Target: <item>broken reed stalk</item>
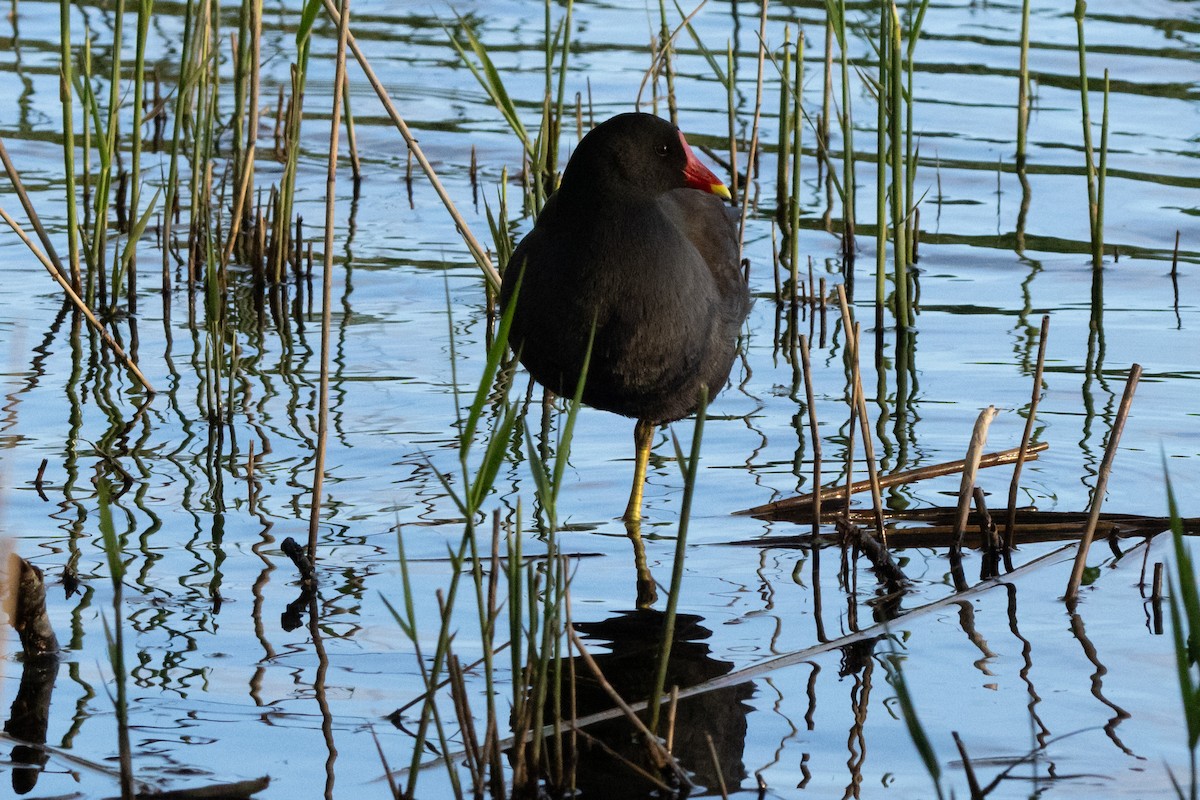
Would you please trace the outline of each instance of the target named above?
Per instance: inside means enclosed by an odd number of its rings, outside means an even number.
[[[799,343],[802,362],[806,401],[808,412],[813,464],[813,486],[819,488],[821,484],[821,470],[822,452],[815,406],[814,390],[812,381],[809,348],[807,336],[801,334]],[[819,533],[821,514],[821,495],[819,491],[814,495],[813,506],[813,536],[816,537]]]
[[[846,499],[846,485],[833,485],[814,493],[792,497],[736,512],[740,515],[760,515],[775,514],[810,507],[818,496],[822,502]],[[965,461],[957,460],[880,476],[878,485],[883,489],[961,472],[965,466]],[[1014,463],[1021,448],[1013,448],[980,456],[979,468],[987,468]],[[1050,446],[1044,442],[1030,444],[1025,460],[1036,460],[1037,456]],[[871,489],[870,481],[857,481],[850,485],[851,494]]]
[[[1014,537],[1016,510],[1016,501],[1020,483],[1020,476],[1028,450],[1036,418],[1036,413],[1042,390],[1042,382],[1049,325],[1049,315],[1043,315],[1041,324],[1038,353],[1034,374],[1030,405],[1014,470],[1009,489],[1003,548],[1005,552],[1011,551],[1015,545]]]
[[[851,402],[858,416],[863,442],[864,455],[868,471],[868,484],[871,490],[876,532],[886,549],[886,536],[884,528],[881,491],[879,482],[878,467],[875,457],[861,374],[860,341],[860,323],[855,322],[850,313],[844,285],[840,283],[836,288],[844,328],[847,333],[847,346],[852,372]]]
[[[1113,425],[1097,477],[1096,485],[1093,493],[1087,528],[1077,551],[1074,564],[1064,599],[1069,605],[1073,605],[1077,599],[1089,549],[1093,538],[1103,502],[1108,478],[1138,382],[1143,368],[1135,362],[1130,369],[1125,388]]]
[[[88,306],[72,288],[69,282],[32,241],[20,225],[0,207],[0,216],[27,246],[65,293],[72,304],[85,318],[104,344],[131,373],[148,393],[152,394],[156,391],[137,366],[128,356],[97,319]]]
[[[328,428],[329,404],[329,353],[331,320],[334,231],[336,203],[336,184],[343,91],[337,89],[345,87],[346,67],[346,54],[349,20],[349,0],[341,0],[335,67],[334,89],[332,93],[332,105],[326,186],[321,334],[318,425],[309,526],[308,556],[315,561],[321,507]]]
[[[964,461],[965,467],[962,473],[953,533],[953,541],[951,550],[952,558],[956,558],[960,555],[962,541],[971,505],[973,489],[980,462],[982,450],[986,444],[988,429],[997,412],[994,406],[989,406],[977,417]]]
[[[500,276],[487,253],[472,233],[464,218],[460,214],[408,126],[396,109],[388,93],[360,48],[353,34],[347,33],[347,44],[392,121],[429,180],[455,224],[458,231],[492,289],[498,291],[500,287]],[[326,11],[334,23],[338,22],[339,14],[332,0],[322,0]]]

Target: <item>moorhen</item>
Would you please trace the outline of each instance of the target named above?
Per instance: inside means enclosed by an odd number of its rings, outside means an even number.
[[[503,277],[500,302],[504,308],[515,299],[509,342],[533,378],[556,394],[570,396],[575,392],[593,328],[594,338],[582,398],[587,405],[636,419],[634,481],[624,520],[639,522],[646,468],[655,427],[687,416],[697,408],[702,386],[710,399],[724,387],[734,361],[737,335],[751,305],[748,288],[740,266],[738,239],[726,186],[695,157],[682,133],[670,123],[646,113],[624,113],[603,122],[584,136],[566,166],[558,190],[548,199],[532,230],[516,246]]]

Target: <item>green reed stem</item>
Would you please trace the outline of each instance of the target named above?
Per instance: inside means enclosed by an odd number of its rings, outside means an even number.
[[[1102,266],[1104,246],[1104,214],[1109,125],[1109,71],[1105,68],[1100,153],[1097,181],[1095,227],[1092,245],[1094,269]]]
[[[856,206],[855,170],[849,68],[846,26],[846,0],[826,0],[826,7],[837,6],[837,12],[834,17],[835,31],[839,44],[840,57],[842,110],[840,119],[843,137],[843,175],[842,179],[844,214],[843,254],[846,261],[852,261],[855,252]]]
[[[1197,572],[1188,548],[1184,546],[1183,528],[1164,454],[1163,464],[1178,585],[1171,579],[1169,591],[1173,642],[1182,700],[1189,754],[1190,778],[1187,791],[1171,776],[1177,796],[1182,800],[1196,800],[1200,793],[1200,777],[1197,770],[1197,749],[1200,744],[1200,675],[1196,672],[1200,663],[1200,588],[1197,583]]]
[[[135,793],[129,732],[127,687],[127,673],[124,654],[123,619],[123,581],[126,568],[121,558],[121,545],[114,526],[111,510],[110,487],[106,479],[97,480],[97,492],[100,532],[108,566],[113,593],[112,601],[114,620],[111,632],[106,621],[104,625],[108,646],[108,653],[115,689],[114,706],[117,724],[121,795],[123,800],[133,800]]]
[[[136,33],[133,121],[130,142],[131,147],[130,194],[128,217],[130,228],[120,262],[113,265],[113,282],[112,295],[114,304],[119,294],[130,259],[136,257],[136,246],[141,232],[136,230],[140,205],[140,163],[142,147],[142,131],[144,116],[146,47],[149,34],[148,30],[153,7],[153,0],[139,0]]]
[[[75,146],[72,84],[74,79],[71,48],[70,9],[69,0],[60,0],[60,50],[61,54],[60,93],[63,115],[63,145],[69,265],[72,287],[78,295],[82,288],[79,258],[79,237],[75,174]]]
[[[97,179],[95,212],[90,251],[89,266],[94,270],[98,269],[105,256],[113,164],[119,139],[118,112],[121,94],[122,42],[124,8],[122,3],[116,3],[113,12],[113,41],[111,49],[111,70],[109,82],[109,93],[106,122],[97,128],[100,164],[100,174]],[[113,303],[117,296],[114,291]]]
[[[794,275],[798,272],[800,260],[799,235],[800,228],[802,134],[803,128],[801,121],[803,117],[802,95],[805,39],[803,30],[799,30],[797,35],[796,52],[792,85],[794,107],[792,133],[793,139],[791,149],[792,164],[791,191],[789,206],[789,225],[790,261]],[[799,288],[793,284],[793,293]]]
[[[193,85],[192,77],[194,72],[194,44],[195,0],[188,0],[185,10],[183,36],[179,68],[179,76],[176,94],[167,185],[167,191],[164,208],[164,248],[171,248],[171,234],[179,192],[179,162],[182,152],[184,121],[190,114]]]
[[[1030,0],[1023,0],[1019,63],[1019,82],[1017,116],[1017,136],[1016,163],[1018,170],[1024,170],[1026,159],[1027,135],[1029,117],[1029,74],[1028,63],[1029,41]]]
[[[893,245],[895,294],[895,316],[898,330],[906,330],[911,323],[908,293],[908,284],[906,228],[906,209],[904,205],[903,189],[905,177],[903,168],[901,108],[904,101],[901,29],[897,8],[894,1],[890,3],[891,19],[890,29],[891,133]]]
[[[790,27],[785,25],[780,73],[781,77],[780,83],[778,125],[779,132],[777,154],[776,199],[777,219],[787,236],[786,223],[788,219],[788,194],[791,139],[791,128],[796,122],[792,119],[793,93],[790,86],[791,64]]]
[[[665,0],[659,0],[660,20],[660,46],[662,50],[662,69],[666,80],[669,117],[672,124],[678,127],[678,111],[674,80],[674,68],[672,64],[672,36],[667,21],[665,6]]]
[[[917,169],[917,159],[914,150],[914,116],[915,96],[913,90],[915,49],[928,5],[930,0],[922,0],[914,20],[907,34],[907,44],[905,61],[907,90],[905,98],[906,116],[906,173],[904,207],[906,211],[907,249],[905,255],[907,263],[911,265],[915,260],[913,249],[915,245],[916,233],[912,227],[915,223],[915,217],[910,213],[915,205],[914,187]]]
[[[676,540],[671,582],[664,617],[655,682],[647,701],[650,717],[647,726],[652,733],[657,733],[661,706],[660,700],[664,691],[673,641],[677,610],[684,572],[689,522],[700,458],[700,451],[705,421],[708,396],[707,388],[702,387],[697,410],[690,455],[685,459],[677,440],[673,438],[677,459],[684,478],[684,490],[681,505],[679,528]],[[801,32],[798,44],[804,40]]]
[[[1084,0],[1076,0],[1074,12],[1077,29],[1077,45],[1079,65],[1079,81],[1081,97],[1081,108],[1087,180],[1089,219],[1093,256],[1093,267],[1097,269],[1101,267],[1100,257],[1096,255],[1096,246],[1098,241],[1097,216],[1098,205],[1096,168],[1090,123],[1088,82],[1086,64],[1086,48],[1084,32],[1084,23],[1087,5]]]
[[[890,81],[889,77],[890,49],[891,36],[890,32],[891,16],[886,5],[881,3],[880,12],[878,57],[879,61],[877,98],[876,177],[876,314],[877,324],[882,321],[882,310],[886,302],[887,178],[888,148],[887,112]]]

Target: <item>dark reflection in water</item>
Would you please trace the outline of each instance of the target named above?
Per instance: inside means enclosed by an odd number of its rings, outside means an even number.
[[[32,659],[24,664],[19,689],[11,707],[9,719],[4,723],[4,731],[21,742],[13,745],[10,757],[12,766],[11,778],[14,794],[26,794],[35,788],[41,771],[49,759],[49,754],[44,748],[49,724],[50,704],[59,665],[57,656]]]
[[[747,682],[680,699],[676,710],[671,749],[678,762],[691,774],[693,782],[715,791],[722,783],[730,793],[737,790],[747,775],[743,757],[750,707],[746,702],[754,693],[754,684]],[[654,609],[625,612],[600,622],[576,623],[575,627],[590,645],[606,644],[610,652],[592,654],[607,681],[629,703],[646,700],[654,684],[665,614]],[[584,731],[611,749],[612,753],[580,736],[575,779],[582,798],[644,798],[653,796],[654,787],[623,764],[616,756],[645,767],[644,745],[634,738],[628,720],[619,718],[588,725]],[[714,658],[707,640],[713,632],[701,625],[702,617],[677,614],[665,685],[684,689],[731,672],[733,663]],[[579,718],[612,708],[612,701],[582,662],[575,667],[577,712]]]

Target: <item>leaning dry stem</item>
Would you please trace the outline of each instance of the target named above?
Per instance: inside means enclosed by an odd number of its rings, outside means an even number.
[[[102,341],[114,354],[122,364],[131,372],[146,391],[152,394],[156,391],[133,361],[128,357],[120,346],[103,327],[86,304],[72,288],[69,281],[54,265],[49,259],[32,241],[18,223],[0,207],[0,216],[26,245],[64,292],[75,308],[82,313],[89,324],[97,333]]]
[[[815,498],[819,497],[822,502],[841,500],[846,497],[846,485],[836,485],[821,489],[819,493],[795,496],[738,512],[744,515],[770,515],[802,510],[812,506]],[[965,466],[965,460],[956,460],[886,475],[879,477],[879,487],[883,489],[961,472]],[[978,468],[986,468],[1014,463],[1021,448],[1013,448],[981,456]],[[1047,442],[1030,443],[1025,460],[1036,460],[1038,454],[1048,448]],[[858,481],[851,484],[849,488],[852,494],[871,489],[871,481]]]
[[[1015,527],[1016,501],[1020,483],[1020,476],[1032,436],[1041,391],[1049,324],[1049,315],[1044,315],[1041,324],[1038,353],[1033,382],[1032,395],[1021,444],[1010,485],[1008,497],[1008,507],[1004,545],[1005,551],[1010,551],[1014,545],[1013,531]]]
[[[997,412],[994,406],[988,406],[977,417],[968,447],[961,481],[954,526],[952,552],[957,556],[960,551],[967,520],[971,505],[971,500],[983,448],[986,444],[989,427]]]
[[[347,32],[347,44],[391,119],[405,141],[410,151],[416,158],[455,224],[459,232],[490,286],[498,291],[501,283],[500,276],[487,253],[471,232],[465,220],[461,215],[405,122],[396,109],[383,85],[360,48],[354,36]],[[339,14],[332,0],[323,0],[327,13],[336,24],[339,20]]]
[[[1076,601],[1086,562],[1088,551],[1092,542],[1106,491],[1107,482],[1136,388],[1142,372],[1141,366],[1135,363],[1131,367],[1122,399],[1117,412],[1097,477],[1096,485],[1093,493],[1087,528],[1077,551],[1073,568],[1064,599],[1071,605]]]

